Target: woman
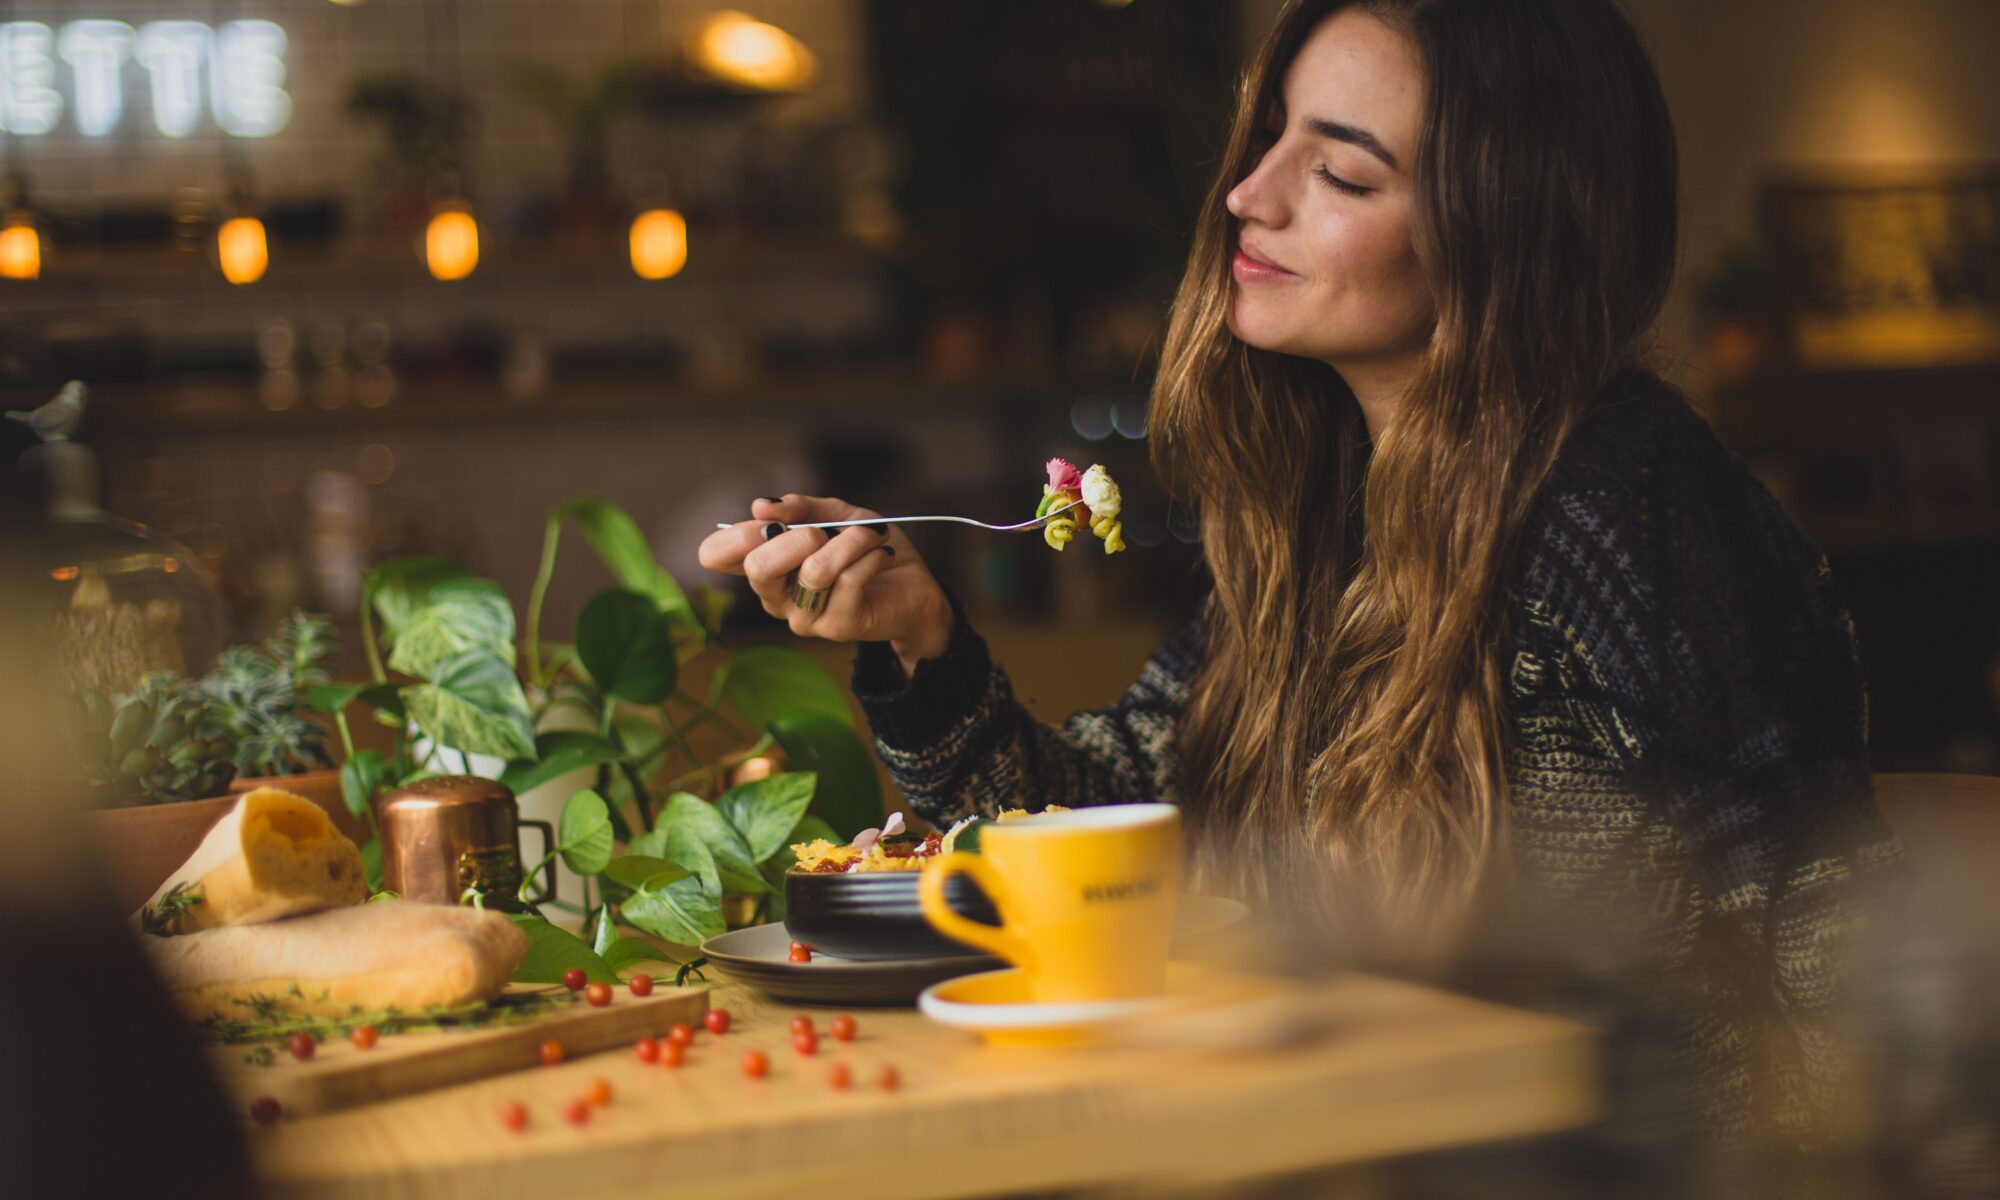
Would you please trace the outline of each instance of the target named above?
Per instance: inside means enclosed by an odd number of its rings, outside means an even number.
[[[1476,951],[1496,927],[1560,913],[1684,996],[1684,1032],[1715,1126],[1798,1112],[1828,1080],[1825,1027],[1838,973],[1830,950],[1856,918],[1852,876],[1896,854],[1869,796],[1863,692],[1849,628],[1819,555],[1680,399],[1637,363],[1675,264],[1677,180],[1673,129],[1653,70],[1630,27],[1607,0],[1327,0],[1289,4],[1248,70],[1219,174],[1200,215],[1151,400],[1155,465],[1198,501],[1213,590],[1199,619],[1158,654],[1114,709],[1035,723],[900,532],[787,530],[783,524],[872,514],[841,501],[795,495],[753,503],[753,518],[704,542],[704,566],[746,575],[767,610],[800,634],[862,642],[853,678],[887,767],[918,811],[935,822],[1005,806],[1160,798],[1182,804],[1202,885],[1291,908],[1309,902],[1341,931]]]

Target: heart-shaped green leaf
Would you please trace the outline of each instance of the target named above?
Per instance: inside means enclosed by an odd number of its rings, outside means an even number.
[[[651,882],[663,887],[679,878],[693,874],[687,867],[652,853],[633,852],[614,859],[605,870],[605,876],[630,889],[639,890]],[[643,843],[648,851],[664,844],[664,838],[654,839],[653,834],[646,834],[634,839],[633,847]]]
[[[558,983],[563,981],[564,972],[573,967],[583,969],[589,980],[616,984],[618,976],[611,966],[580,938],[549,923],[546,919],[530,914],[512,914],[511,918],[528,936],[528,952],[512,977],[515,982],[538,983]]]
[[[815,773],[817,784],[810,808],[837,829],[842,840],[851,839],[862,830],[882,824],[884,809],[875,759],[851,725],[814,714],[781,717],[770,730],[795,771]]]
[[[362,574],[364,595],[392,637],[398,635],[410,619],[427,601],[432,590],[444,581],[469,577],[470,573],[460,564],[450,559],[433,556],[415,556],[396,559],[379,564]]]
[[[788,836],[804,815],[815,791],[816,777],[812,772],[784,772],[731,788],[718,799],[716,807],[742,837],[754,861],[761,863],[786,846]]]
[[[649,596],[660,611],[666,613],[676,632],[706,637],[681,586],[656,562],[648,542],[635,521],[619,506],[598,498],[582,498],[561,504],[552,512],[552,519],[565,519],[574,523],[622,587]]]
[[[713,851],[687,822],[669,823],[663,818],[654,830],[633,839],[628,847],[638,854],[663,860],[697,876],[711,895],[723,895],[724,885]]]
[[[611,860],[614,838],[608,808],[603,798],[594,791],[586,789],[573,794],[563,807],[558,826],[558,843],[563,862],[578,875],[594,875],[605,870]]]
[[[400,693],[411,719],[436,743],[455,750],[492,755],[505,759],[524,758],[534,753],[534,735],[525,697],[511,667],[486,649],[468,649],[438,663],[429,682],[402,687]]]
[[[668,797],[655,824],[655,831],[670,830],[675,840],[687,835],[703,844],[712,855],[724,891],[730,894],[758,894],[769,890],[744,839],[711,803],[689,793],[681,792]]]
[[[535,757],[509,763],[499,779],[518,796],[570,772],[604,763],[620,761],[624,756],[619,747],[596,734],[580,731],[548,731],[535,737]]]
[[[627,936],[618,939],[602,952],[601,958],[616,971],[623,972],[629,967],[646,962],[679,963],[683,961],[665,950],[642,938]]]
[[[395,637],[389,663],[395,670],[421,678],[430,678],[439,663],[467,649],[482,648],[511,666],[515,651],[515,626],[512,608],[503,590],[491,580],[468,577],[443,580],[430,589],[422,604],[412,611]]]
[[[368,811],[387,774],[386,766],[379,752],[372,750],[360,750],[341,766],[340,779],[343,802],[351,815],[360,819]]]
[[[681,945],[697,946],[708,938],[718,936],[727,929],[717,898],[706,891],[699,879],[690,877],[678,880],[661,888],[643,888],[627,899],[622,906],[623,919],[642,930]]]
[[[613,589],[598,593],[585,604],[576,625],[576,648],[580,659],[600,690],[638,704],[657,704],[674,689],[678,671],[671,626],[654,601],[639,592]]]

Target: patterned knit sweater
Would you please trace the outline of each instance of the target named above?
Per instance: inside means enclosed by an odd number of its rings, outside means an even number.
[[[1710,1131],[1799,1126],[1833,1082],[1830,1022],[1842,987],[1837,956],[1862,914],[1863,881],[1900,854],[1873,805],[1866,754],[1866,704],[1851,629],[1823,558],[1678,394],[1650,375],[1631,371],[1614,383],[1571,438],[1525,526],[1506,593],[1510,712],[1506,748],[1514,873],[1524,913],[1566,916],[1558,943],[1578,931],[1610,931],[1597,947],[1667,1016]],[[1007,677],[960,615],[946,650],[907,677],[886,643],[861,646],[852,680],[887,768],[917,812],[936,823],[1010,807],[1158,799],[1182,804],[1174,729],[1206,642],[1201,618],[1170,640],[1112,708],[1072,715],[1059,727],[1038,722],[1013,698]]]

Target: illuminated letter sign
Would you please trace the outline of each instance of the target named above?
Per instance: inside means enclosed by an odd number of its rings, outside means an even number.
[[[217,126],[235,137],[271,137],[287,124],[293,104],[285,90],[287,37],[282,27],[265,20],[230,21],[213,30],[197,21],[154,21],[135,28],[121,21],[89,19],[67,22],[58,30],[32,21],[0,22],[0,131],[27,136],[47,135],[55,129],[65,107],[58,85],[60,65],[68,65],[70,111],[77,131],[87,137],[103,137],[116,130],[124,110],[124,72],[129,59],[146,72],[154,124],[167,137],[184,138],[198,131],[202,120],[204,77],[209,110]]]

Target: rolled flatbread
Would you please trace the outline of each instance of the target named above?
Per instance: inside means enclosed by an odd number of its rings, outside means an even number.
[[[154,932],[185,933],[222,926],[259,923],[328,908],[361,904],[368,896],[365,874],[357,845],[337,831],[324,811],[309,800],[272,787],[250,790],[208,833],[187,861],[169,875],[135,919]],[[181,902],[163,905],[172,894]]]
[[[489,1000],[498,995],[527,953],[528,939],[509,917],[468,907],[385,900],[266,923],[218,928],[178,937],[142,937],[152,960],[178,1007],[192,1018],[249,1016],[251,997],[278,1001],[287,1012],[331,1018],[392,1007],[406,1011]]]

